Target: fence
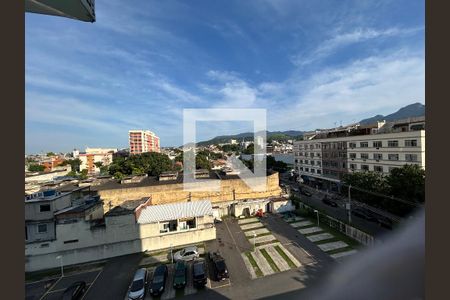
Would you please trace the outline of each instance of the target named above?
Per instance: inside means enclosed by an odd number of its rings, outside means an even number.
[[[325,214],[319,212],[320,222],[324,223],[330,227],[337,230],[342,233],[363,244],[367,246],[372,246],[376,242],[374,237],[362,231],[343,222]],[[299,204],[300,208],[304,209],[312,213],[315,209],[301,202]]]

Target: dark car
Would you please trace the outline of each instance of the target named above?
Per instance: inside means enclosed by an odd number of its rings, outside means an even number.
[[[167,276],[168,271],[166,265],[160,265],[158,266],[157,266],[154,272],[152,281],[150,285],[150,289],[149,290],[151,295],[156,296],[157,296],[164,292],[165,284]]]
[[[377,218],[374,216],[368,211],[364,209],[360,208],[356,208],[352,210],[352,214],[361,218],[371,221],[377,221]]]
[[[193,285],[197,287],[201,287],[205,285],[206,285],[207,281],[206,268],[205,261],[201,260],[203,261],[198,261],[194,262],[193,267]]]
[[[311,193],[307,191],[302,189],[301,191],[301,195],[302,194],[309,197],[313,195]]]
[[[330,206],[334,207],[338,207],[338,204],[334,201],[328,198],[329,197],[324,197],[322,200],[323,203]]]
[[[69,286],[63,293],[62,298],[64,300],[68,300],[81,299],[81,298],[84,293],[86,289],[86,283],[83,281],[78,281]]]
[[[213,268],[213,278],[217,281],[225,280],[225,279],[229,278],[228,271],[225,262],[224,258],[218,253],[214,252],[210,252],[209,254],[209,258],[212,264]]]
[[[173,287],[177,289],[184,288],[186,284],[186,265],[184,261],[181,260],[176,262],[175,267],[173,285]]]
[[[393,229],[393,224],[391,220],[385,217],[377,217],[376,220],[380,226],[390,229]]]

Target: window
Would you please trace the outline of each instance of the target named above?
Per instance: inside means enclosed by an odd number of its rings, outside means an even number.
[[[408,161],[417,161],[417,155],[415,154],[405,154],[405,160]]]
[[[319,161],[318,161],[315,163],[319,166],[321,166],[321,162]]]
[[[383,156],[382,154],[375,154],[373,155],[375,160],[382,160]]]
[[[390,140],[392,141],[388,141],[388,147],[398,147],[398,141],[396,140]]]
[[[38,233],[46,233],[47,231],[47,224],[39,224],[38,227]]]
[[[310,153],[310,157],[314,157],[314,153]]]
[[[362,153],[360,154],[361,158],[362,159],[368,159],[369,157],[368,153]]]
[[[350,144],[349,142],[349,147],[352,148],[356,148],[356,143],[351,142]]]
[[[374,171],[379,172],[383,172],[383,167],[381,166],[374,166]]]
[[[357,169],[357,165],[355,164],[350,164],[350,169],[352,170],[356,170]]]
[[[45,244],[41,244],[40,247],[43,248],[48,248],[49,247],[49,243],[43,243]]]
[[[368,142],[360,142],[360,147],[363,148],[367,148],[368,146]]]
[[[80,240],[76,239],[74,240],[70,240],[64,241],[64,244],[75,243],[79,241]]]
[[[315,161],[311,160],[311,165],[314,165],[314,162]]]
[[[405,147],[417,147],[417,140],[405,140]]]
[[[315,169],[311,169],[311,173],[315,173]]]
[[[388,160],[394,161],[398,161],[399,159],[399,154],[388,154]]]
[[[377,148],[381,148],[382,146],[382,141],[374,141],[373,143],[373,147]]]
[[[40,205],[40,212],[45,212],[50,211],[50,204],[43,204],[45,205]]]
[[[25,240],[28,240],[28,231],[26,225],[25,228]]]
[[[309,172],[309,168],[305,168],[305,171],[308,172]]]
[[[356,153],[349,153],[349,157],[352,159],[355,159],[356,157]]]
[[[361,170],[368,171],[369,170],[369,166],[367,165],[361,165]]]
[[[317,170],[317,174],[321,174],[321,170]]]
[[[303,171],[303,167],[298,168],[301,170],[299,171]]]

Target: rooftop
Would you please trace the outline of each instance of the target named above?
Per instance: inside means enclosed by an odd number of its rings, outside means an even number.
[[[105,216],[116,216],[129,214],[133,214],[135,210],[138,206],[147,202],[149,198],[147,197],[143,197],[143,198],[136,200],[127,200],[120,204],[120,205],[113,208],[106,213]]]
[[[196,201],[175,203],[171,204],[155,205],[145,207],[142,209],[137,221],[137,222],[141,224],[152,223],[163,221],[173,220],[183,218],[195,217],[199,217],[213,214],[211,203],[211,201],[207,200],[198,200]]]

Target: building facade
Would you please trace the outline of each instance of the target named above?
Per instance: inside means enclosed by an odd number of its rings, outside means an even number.
[[[112,151],[107,152],[105,151],[96,152],[90,151],[88,154],[87,150],[85,153],[82,153],[78,155],[78,159],[79,158],[81,162],[80,167],[80,171],[87,169],[89,175],[90,174],[95,174],[100,172],[100,168],[96,166],[97,161],[98,162],[102,162],[102,166],[107,166],[111,164],[113,160],[113,156],[114,152]]]
[[[378,172],[388,175],[393,168],[401,167],[406,164],[415,164],[425,168],[425,135],[424,124],[421,119],[417,118],[411,122],[402,121],[387,123],[383,122],[368,126],[355,126],[305,134],[305,140],[294,142],[294,153],[295,171],[299,174],[299,179],[320,187],[329,187],[333,189],[337,187],[345,174],[360,171],[371,171]]]
[[[139,154],[149,152],[160,152],[160,141],[158,136],[154,133],[148,130],[129,130],[129,142],[130,154]]]

